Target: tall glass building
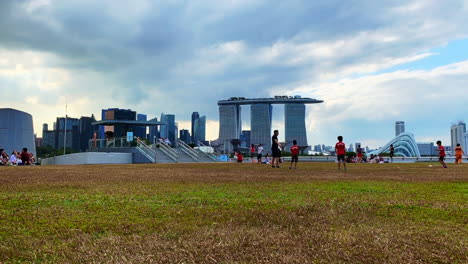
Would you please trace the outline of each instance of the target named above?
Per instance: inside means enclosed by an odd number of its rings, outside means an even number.
[[[235,139],[239,139],[240,134],[241,130],[241,107],[238,105],[223,105],[219,107],[219,117],[220,115],[219,123],[220,127],[219,134],[219,139],[224,143],[226,143],[226,148],[228,151],[232,151],[232,145],[230,144],[230,140]]]
[[[195,142],[202,141],[200,142],[204,142],[206,139],[206,117],[205,115],[200,117],[195,120],[194,129],[194,133],[193,137],[195,140]]]
[[[456,147],[457,144],[460,144],[462,148],[463,147],[465,146],[465,140],[464,136],[466,132],[466,125],[465,123],[460,121],[460,122],[451,126],[451,141],[452,151],[454,151]],[[466,152],[467,152],[467,150],[463,150]]]
[[[285,104],[285,138],[287,145],[286,147],[289,148],[292,144],[293,140],[297,140],[299,146],[308,146],[306,131],[305,119],[306,109],[305,104]]]
[[[403,121],[396,121],[395,124],[395,136],[399,136],[401,134],[405,132],[405,122]]]
[[[197,120],[200,116],[198,112],[193,112],[191,118],[191,141],[194,142],[195,142],[195,137],[194,139],[195,131],[195,120]]]
[[[176,141],[177,136],[175,119],[175,115],[171,114],[167,114],[162,113],[161,115],[161,119],[160,121],[167,124],[168,125],[161,125],[160,128],[160,137],[163,138],[167,138],[172,142]]]
[[[251,104],[251,125],[250,140],[250,144],[256,144],[254,145],[262,144],[266,150],[271,149],[272,123],[272,104]]]

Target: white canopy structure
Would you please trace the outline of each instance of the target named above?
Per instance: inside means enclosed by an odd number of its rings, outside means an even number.
[[[393,139],[383,147],[367,154],[372,155],[370,154],[378,155],[387,152],[388,154],[391,145],[393,144],[395,151],[395,156],[412,157],[421,157],[419,149],[416,142],[413,134],[406,132],[402,133]]]

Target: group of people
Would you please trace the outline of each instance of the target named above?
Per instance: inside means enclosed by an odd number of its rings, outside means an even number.
[[[338,136],[338,141],[335,146],[335,150],[337,155],[338,169],[341,169],[341,162],[343,165],[345,171],[346,169],[346,165],[347,161],[345,160],[346,152],[346,147],[342,136]],[[436,150],[439,155],[439,161],[444,168],[448,168],[445,162],[446,155],[445,148],[440,140],[436,142],[437,146],[438,146]],[[459,143],[455,149],[455,164],[461,164],[464,153],[463,149],[461,147]],[[369,158],[369,163],[383,163],[384,161],[382,155],[376,156],[378,155],[371,155],[370,160]],[[395,149],[392,143],[389,148],[390,159],[392,162],[395,153]],[[358,158],[359,163],[363,162],[363,156],[362,152],[359,148],[357,152]]]
[[[0,165],[5,166],[10,165],[15,166],[20,165],[18,166],[25,165],[34,165],[35,163],[35,158],[33,154],[29,152],[27,148],[23,148],[22,152],[21,152],[14,150],[13,151],[9,156],[4,149],[0,149]]]
[[[279,143],[278,139],[279,131],[275,130],[272,137],[271,156],[267,153],[263,161],[262,162],[263,153],[264,149],[262,143],[256,148],[254,144],[251,144],[250,150],[251,158],[251,162],[254,163],[255,161],[255,156],[256,156],[258,164],[271,164],[273,168],[280,168],[279,164],[282,163],[281,155],[282,149],[283,151],[284,146]],[[294,164],[294,169],[297,169],[298,158],[299,154],[300,148],[297,144],[297,140],[293,140],[293,145],[290,149],[291,153],[291,163],[288,169],[292,169]],[[243,161],[243,156],[239,151],[235,153],[237,158],[237,162],[242,163]]]

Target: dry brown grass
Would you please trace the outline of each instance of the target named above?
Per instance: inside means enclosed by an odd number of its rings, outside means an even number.
[[[468,166],[451,166],[448,170],[437,167],[428,168],[426,164],[400,164],[352,165],[346,175],[336,170],[335,163],[307,163],[295,171],[253,164],[198,164],[71,166],[0,167],[0,262],[57,263],[468,263],[468,240]]]

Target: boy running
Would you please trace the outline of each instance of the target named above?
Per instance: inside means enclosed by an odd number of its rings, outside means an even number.
[[[345,159],[346,151],[346,147],[344,142],[343,141],[343,137],[341,136],[339,136],[337,137],[338,141],[335,146],[335,150],[337,155],[338,165],[338,169],[341,170],[341,161],[343,164],[345,172],[347,169]]]
[[[442,144],[440,140],[436,142],[438,146],[437,152],[438,150],[439,154],[439,162],[442,164],[443,168],[447,168],[447,166],[444,160],[445,160],[446,153],[445,152],[445,148],[446,147],[442,146]]]
[[[298,157],[300,148],[297,144],[297,141],[295,140],[293,140],[293,145],[290,149],[291,153],[291,163],[289,167],[289,169],[292,169],[293,162],[295,164],[294,167],[294,169],[297,169]]]
[[[465,153],[464,153],[463,149],[462,149],[460,144],[457,144],[457,147],[455,149],[455,164],[462,164],[462,158]]]

